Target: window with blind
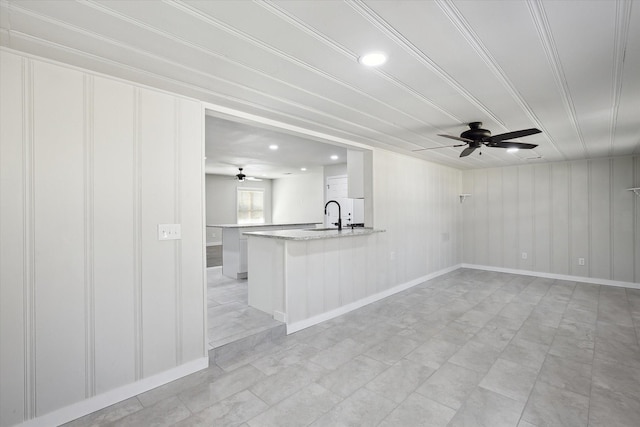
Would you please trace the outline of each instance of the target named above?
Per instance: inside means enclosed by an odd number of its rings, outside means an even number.
[[[238,188],[237,197],[237,220],[238,224],[260,224],[265,222],[264,211],[264,190],[260,189]]]

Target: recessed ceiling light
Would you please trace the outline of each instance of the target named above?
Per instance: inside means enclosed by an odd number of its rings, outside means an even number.
[[[386,55],[381,52],[372,52],[364,55],[358,58],[358,60],[362,65],[373,67],[381,65],[385,63],[387,59]]]
[[[306,169],[308,168],[303,167],[299,170],[304,171],[308,170]]]
[[[519,149],[514,147],[512,148],[508,148],[507,151],[509,153],[514,153],[519,151]]]
[[[279,148],[278,145],[274,144],[273,144],[269,146],[269,149],[273,150],[277,150]]]
[[[330,159],[331,158],[333,160],[337,160],[339,157],[336,155],[331,155]]]

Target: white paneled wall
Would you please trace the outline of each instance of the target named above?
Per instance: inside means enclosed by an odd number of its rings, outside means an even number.
[[[203,237],[202,109],[199,103],[1,50],[0,107],[0,275],[0,350],[0,426],[8,426],[56,411],[197,360],[206,360]],[[182,240],[161,242],[157,238],[157,225],[161,223],[182,223]]]
[[[377,271],[378,289],[383,290],[455,266],[461,262],[461,254],[457,252],[461,242],[461,208],[459,197],[462,176],[461,171],[386,151],[375,150],[373,154],[373,179],[374,227],[388,231],[376,236],[379,251]]]
[[[464,221],[463,233],[464,263],[633,283],[640,283],[640,199],[627,189],[640,185],[640,157],[630,157],[590,160],[464,171],[462,191],[473,195],[462,206]],[[578,259],[583,257],[586,265],[579,265]]]

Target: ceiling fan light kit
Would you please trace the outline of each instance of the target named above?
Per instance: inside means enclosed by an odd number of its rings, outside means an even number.
[[[489,130],[481,128],[483,122],[472,122],[467,125],[471,128],[461,133],[459,137],[445,134],[437,134],[439,136],[459,141],[466,143],[441,147],[435,147],[419,149],[414,151],[420,151],[439,148],[444,148],[459,147],[469,145],[461,152],[460,157],[466,157],[484,145],[493,148],[520,149],[534,149],[538,144],[532,144],[513,142],[509,142],[508,140],[541,133],[540,129],[532,128],[509,132],[492,136]]]

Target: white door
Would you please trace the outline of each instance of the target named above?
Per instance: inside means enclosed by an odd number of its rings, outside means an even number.
[[[335,176],[327,177],[326,198],[326,202],[333,200],[337,201],[341,205],[342,221],[343,226],[346,226],[353,222],[353,206],[352,199],[347,198],[348,192],[347,175],[343,175],[341,176]],[[325,227],[338,227],[333,224],[337,222],[338,214],[338,207],[333,203],[327,206],[327,214],[325,217]]]

